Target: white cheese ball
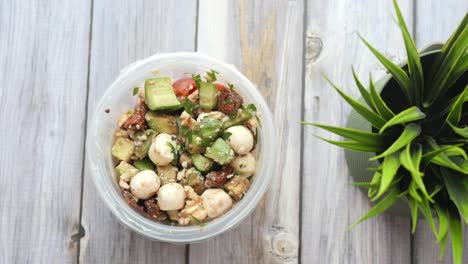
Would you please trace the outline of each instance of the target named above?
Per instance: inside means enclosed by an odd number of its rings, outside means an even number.
[[[203,192],[202,196],[203,200],[203,206],[206,210],[209,217],[213,219],[220,216],[226,212],[231,208],[233,203],[232,199],[224,190],[220,189],[208,189]]]
[[[255,174],[256,168],[256,160],[253,154],[249,153],[245,154],[247,155],[241,156],[237,156],[230,162],[230,166],[234,169],[235,173],[244,177],[249,177]]]
[[[150,160],[154,163],[159,166],[164,166],[170,164],[174,160],[174,156],[173,149],[170,145],[172,145],[175,150],[176,143],[174,139],[171,135],[165,133],[161,133],[156,136],[153,140],[148,153]]]
[[[147,199],[151,197],[156,194],[160,187],[160,179],[154,171],[150,170],[145,170],[138,173],[131,179],[130,186],[131,193],[138,199]]]
[[[232,133],[231,134],[227,141],[228,143],[235,152],[240,155],[244,155],[250,152],[254,145],[254,139],[252,134],[250,130],[244,126],[238,125],[239,126],[234,126],[227,129],[226,132]]]
[[[158,194],[157,202],[160,209],[166,211],[170,211],[182,209],[184,207],[185,203],[186,194],[185,193],[184,188],[181,184],[177,183],[169,183],[164,185],[159,189]]]

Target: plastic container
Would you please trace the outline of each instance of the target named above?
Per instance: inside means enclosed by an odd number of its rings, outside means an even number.
[[[175,53],[157,54],[132,64],[123,69],[117,79],[112,83],[99,102],[95,110],[89,125],[86,144],[86,153],[90,171],[98,193],[111,211],[124,225],[141,234],[153,239],[174,243],[189,243],[208,239],[224,232],[236,226],[252,212],[257,205],[267,189],[272,176],[276,153],[274,128],[271,114],[264,100],[253,84],[233,66],[199,53],[185,53]],[[133,87],[138,86],[147,78],[158,76],[169,76],[174,79],[208,71],[212,69],[219,71],[219,80],[234,84],[238,92],[242,95],[245,103],[254,102],[260,114],[261,125],[259,129],[257,150],[259,150],[257,172],[250,188],[242,200],[222,216],[207,223],[203,226],[172,226],[154,221],[142,215],[126,204],[122,197],[115,179],[114,168],[111,155],[112,136],[117,126],[117,117],[127,109],[132,109],[137,101],[137,96],[132,96]],[[105,109],[110,109],[110,113],[105,113]]]

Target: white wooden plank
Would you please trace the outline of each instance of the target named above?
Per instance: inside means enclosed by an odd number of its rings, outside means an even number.
[[[235,65],[256,84],[269,103],[274,115],[278,136],[277,140],[280,157],[273,180],[265,198],[252,215],[236,228],[212,240],[190,246],[190,263],[277,263],[281,262],[298,263],[299,228],[300,136],[301,127],[297,124],[301,117],[302,71],[302,41],[303,1],[228,1],[200,0],[198,47],[199,51],[206,53]]]
[[[366,194],[350,184],[353,180],[349,175],[343,150],[314,138],[311,133],[333,138],[330,134],[307,126],[304,135],[302,218],[302,263],[411,263],[409,219],[384,214],[359,225],[349,232],[345,230],[368,211],[371,206]],[[358,90],[352,81],[351,65],[354,65],[359,75],[366,80],[370,70],[375,80],[384,73],[381,67],[357,36],[357,31],[386,54],[397,61],[404,56],[404,47],[397,25],[394,21],[393,7],[391,1],[331,1],[310,1],[307,5],[305,92],[304,102],[305,110],[305,120],[315,122],[344,126],[350,108],[322,77],[322,71],[345,91],[353,96],[358,96]],[[403,14],[411,22],[412,7],[410,1],[400,1]]]
[[[428,0],[430,1],[417,2],[415,31],[416,33],[416,42],[419,48],[431,42],[444,42],[452,33],[458,25],[468,9],[468,1],[450,0],[446,1]],[[414,263],[434,263],[439,257],[439,252],[440,246],[436,244],[436,240],[426,221],[421,221],[418,226],[413,241],[413,255]],[[437,263],[453,263],[451,247],[448,243],[445,255],[442,261]],[[465,227],[465,233],[464,258],[463,263],[468,263],[468,231]]]
[[[196,12],[196,2],[188,0],[180,1],[124,1],[104,0],[94,2],[90,74],[89,107],[88,111],[92,111],[98,99],[123,67],[137,60],[158,52],[179,51],[193,51],[195,46]],[[85,263],[183,263],[185,259],[185,246],[168,244],[149,240],[125,228],[117,221],[98,196],[88,173],[85,176],[82,224],[86,232],[86,236],[81,240],[80,260]]]
[[[38,263],[44,261],[51,263],[73,263],[77,261],[78,243],[72,237],[78,232],[79,222],[81,178],[84,136],[88,42],[90,14],[90,1],[8,1],[0,1],[0,85],[0,119],[3,123],[0,133],[0,181],[2,188],[0,195],[0,263]]]

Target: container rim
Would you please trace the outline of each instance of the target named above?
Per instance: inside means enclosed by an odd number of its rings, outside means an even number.
[[[140,234],[153,239],[179,244],[189,243],[204,240],[225,232],[238,224],[248,216],[256,207],[265,193],[271,180],[276,157],[275,140],[275,131],[271,113],[266,103],[254,84],[233,66],[198,52],[176,52],[170,53],[157,54],[131,64],[124,68],[119,75],[111,84],[99,101],[94,110],[87,129],[86,152],[89,172],[100,197],[116,218],[126,226]],[[100,124],[98,116],[103,114],[106,107],[107,98],[111,98],[113,93],[129,78],[137,76],[156,68],[173,67],[179,64],[190,65],[215,69],[227,79],[235,81],[236,87],[242,95],[246,95],[256,106],[260,113],[261,127],[259,131],[259,137],[260,145],[257,172],[250,188],[242,200],[222,216],[204,224],[204,226],[190,226],[184,227],[162,224],[149,219],[137,212],[125,203],[120,193],[116,191],[113,173],[106,170],[105,154],[110,156],[110,150],[103,150],[100,143],[96,140],[100,129]]]

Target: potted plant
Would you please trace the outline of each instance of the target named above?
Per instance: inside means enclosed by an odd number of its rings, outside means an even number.
[[[354,151],[366,153],[347,155],[347,161],[352,173],[356,174],[356,167],[362,168],[362,158],[366,159],[365,163],[372,173],[371,180],[355,184],[367,189],[369,198],[376,203],[370,211],[356,222],[353,226],[386,210],[402,199],[406,201],[412,218],[412,232],[414,233],[419,215],[424,216],[441,246],[440,256],[443,256],[449,232],[450,233],[454,263],[461,264],[463,249],[463,222],[468,223],[468,159],[466,153],[468,149],[468,106],[464,104],[468,99],[468,16],[466,15],[459,26],[443,46],[432,46],[420,53],[417,49],[414,41],[409,33],[396,1],[394,0],[395,10],[407,53],[407,62],[403,65],[396,65],[386,58],[361,37],[366,45],[388,71],[389,75],[375,83],[370,77],[369,89],[366,89],[353,70],[354,79],[362,97],[361,100],[355,100],[340,90],[337,86],[327,79],[334,88],[353,109],[350,119],[354,128],[307,123],[344,137],[344,142],[320,138],[330,143]],[[438,219],[438,228],[433,219]]]

